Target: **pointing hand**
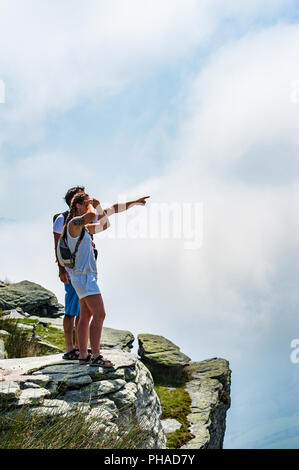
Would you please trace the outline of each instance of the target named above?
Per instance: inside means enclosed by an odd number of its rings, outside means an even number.
[[[141,198],[135,201],[135,204],[138,205],[145,205],[147,201],[145,199],[149,198],[151,196],[148,196]]]

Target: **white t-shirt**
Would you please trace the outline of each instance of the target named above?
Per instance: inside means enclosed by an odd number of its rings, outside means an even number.
[[[53,227],[53,233],[56,233],[61,234],[63,229],[65,219],[64,218],[63,214],[60,214],[56,219],[54,222]],[[68,273],[70,274],[70,272],[69,268],[65,268]]]

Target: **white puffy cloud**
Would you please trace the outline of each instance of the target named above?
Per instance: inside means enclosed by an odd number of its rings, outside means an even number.
[[[69,2],[56,0],[39,2],[35,0],[20,2],[16,0],[2,0],[0,8],[0,42],[2,46],[0,56],[0,68],[6,87],[6,103],[1,109],[1,126],[0,143],[10,141],[21,135],[25,143],[36,143],[43,137],[43,119],[64,111],[83,101],[93,106],[101,102],[102,97],[118,91],[131,82],[160,67],[173,64],[189,55],[200,46],[204,46],[222,21],[226,19],[248,23],[260,15],[268,17],[294,2],[281,0],[262,2],[236,2],[181,0],[150,1],[132,0],[128,1],[114,0],[108,2],[88,0],[83,3],[78,1]]]
[[[181,113],[180,132],[169,146],[175,160],[165,169],[162,175],[126,189],[128,199],[150,194],[152,198],[149,203],[160,202],[204,202],[203,246],[198,250],[185,250],[181,240],[117,240],[99,234],[97,243],[100,251],[99,279],[107,311],[106,325],[131,330],[135,333],[145,331],[164,335],[180,345],[187,354],[197,353],[225,356],[236,355],[243,343],[254,344],[269,329],[273,332],[279,324],[282,309],[299,300],[291,281],[296,271],[285,262],[293,257],[297,247],[295,236],[298,232],[295,197],[298,188],[294,169],[297,146],[298,105],[291,100],[291,84],[299,75],[294,44],[298,44],[298,25],[279,25],[260,31],[252,31],[240,39],[234,40],[215,51],[193,82],[187,103]],[[106,27],[105,34],[97,31],[96,19],[90,22],[88,31],[83,27],[74,47],[72,35],[53,40],[62,46],[57,56],[49,45],[50,54],[44,57],[40,50],[41,63],[36,62],[39,46],[33,47],[35,31],[28,46],[28,63],[32,62],[38,71],[36,76],[28,69],[28,78],[38,77],[46,92],[35,110],[25,103],[30,112],[47,113],[50,107],[63,110],[84,95],[90,96],[97,87],[119,86],[141,73],[137,64],[161,64],[165,58],[175,60],[200,42],[196,25],[197,2],[190,2],[187,12],[182,12],[181,3],[172,2],[172,12],[176,19],[167,24],[168,12],[162,8],[151,13],[158,15],[161,29],[154,32],[143,25],[141,12],[136,2],[136,17],[120,22],[124,11],[114,9],[118,20],[108,21],[113,12],[107,4],[103,11]],[[42,217],[33,227],[5,225],[0,235],[1,245],[8,247],[1,258],[0,276],[18,280],[27,277],[54,290],[63,302],[63,287],[56,277],[51,244],[51,233],[45,230],[46,217]],[[70,160],[64,154],[34,155],[16,165],[15,182],[20,181],[23,176],[46,193],[55,181],[55,198],[59,188],[66,187],[69,181],[83,177],[78,183],[92,180],[91,191],[96,191],[97,184],[83,164],[72,168],[71,179],[55,179],[56,168],[61,165],[61,174],[67,174]],[[244,23],[258,10],[258,2],[244,5],[243,10],[229,2],[223,12],[223,16],[234,14]],[[98,81],[89,81],[89,76],[95,78],[98,65],[106,64]],[[12,181],[12,171],[6,170],[5,183],[8,192]],[[39,172],[48,174],[48,186],[39,181]],[[45,82],[42,74],[53,66],[53,75]],[[108,49],[97,56],[103,36]],[[70,22],[86,21],[87,10],[79,18],[71,17]],[[18,251],[9,242],[18,232]],[[11,119],[17,118],[20,108],[9,109]],[[120,25],[124,40],[113,40]],[[65,77],[76,77],[65,92]],[[142,218],[147,208],[135,208],[137,217]],[[76,73],[90,56],[90,68],[82,66],[82,76]],[[54,211],[54,203],[45,200],[48,212]],[[49,7],[47,25],[55,24]],[[177,34],[177,28],[189,32],[180,46],[184,33]],[[158,45],[164,42],[171,46],[169,52]],[[57,88],[57,95],[51,103],[48,97]],[[36,237],[45,241],[35,250]],[[66,22],[61,17],[56,24],[65,26]],[[58,73],[61,65],[61,80],[55,83]],[[127,70],[120,80],[119,70]],[[215,17],[210,26],[211,32],[216,22]],[[214,10],[203,2],[208,12]],[[112,182],[115,194],[118,187]],[[278,9],[282,2],[275,2]],[[279,177],[285,171],[284,179]],[[38,88],[38,80],[33,84]]]
[[[291,100],[291,84],[299,74],[299,67],[295,56],[296,48],[291,48],[289,44],[298,44],[298,25],[283,26],[279,25],[265,31],[252,33],[238,41],[224,47],[215,54],[194,82],[185,112],[188,119],[173,146],[177,160],[165,170],[163,176],[142,183],[131,190],[129,198],[136,193],[153,194],[154,200],[173,202],[202,201],[204,208],[203,246],[197,251],[184,250],[181,242],[141,242],[148,253],[137,252],[138,267],[130,272],[131,260],[125,262],[122,275],[126,280],[125,286],[134,286],[143,293],[141,299],[147,298],[159,323],[150,324],[153,332],[163,331],[165,336],[170,323],[172,333],[176,331],[178,343],[184,325],[192,325],[195,336],[200,335],[200,347],[210,349],[212,354],[218,354],[211,342],[211,333],[220,346],[218,351],[229,355],[234,348],[236,354],[242,344],[257,348],[257,341],[272,341],[275,335],[283,334],[284,325],[294,320],[294,306],[298,303],[296,280],[299,273],[292,261],[298,251],[297,232],[298,193],[297,134],[299,106]],[[140,299],[139,311],[146,310]],[[282,322],[282,315],[286,315],[286,323]],[[196,343],[189,348],[195,349],[199,347]],[[248,168],[252,172],[248,179]]]

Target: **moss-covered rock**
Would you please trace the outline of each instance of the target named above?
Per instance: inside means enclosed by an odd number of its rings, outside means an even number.
[[[165,367],[176,368],[184,366],[190,362],[190,358],[181,352],[179,347],[173,343],[169,340],[162,336],[149,334],[139,334],[138,337],[139,346],[138,353],[144,363],[151,365],[151,364],[155,367]]]

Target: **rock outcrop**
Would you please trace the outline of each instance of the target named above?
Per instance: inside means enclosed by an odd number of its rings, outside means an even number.
[[[189,429],[193,436],[181,449],[222,448],[226,424],[226,413],[230,405],[230,386],[231,374],[228,361],[218,358],[209,359],[195,363],[172,342],[162,336],[147,334],[138,335],[140,359],[130,352],[135,337],[129,331],[103,327],[100,351],[116,365],[113,369],[90,366],[80,366],[77,361],[63,361],[61,354],[15,359],[5,359],[4,343],[9,333],[0,331],[0,407],[6,416],[25,405],[34,413],[51,414],[75,413],[79,406],[84,412],[85,419],[96,418],[98,430],[113,429],[116,437],[121,435],[128,421],[134,420],[145,434],[143,448],[166,448],[165,433],[180,432],[181,423],[174,419],[161,420],[162,408],[154,388],[153,377],[176,377],[185,380],[184,388],[191,400],[190,413],[184,416],[184,427],[189,422]],[[21,328],[31,329],[36,327],[21,324],[22,318],[29,317],[63,330],[62,325],[64,310],[53,293],[34,283],[23,281],[19,283],[7,285],[0,282],[0,309],[4,310],[4,318],[15,319]],[[55,347],[47,350],[47,344],[43,342],[46,352],[56,351]]]
[[[219,449],[223,447],[223,443],[226,426],[226,415],[227,411],[230,406],[230,394],[231,374],[228,361],[220,358],[215,358],[197,362],[191,362],[188,368],[188,372],[193,379],[187,383],[185,388],[191,398],[191,412],[187,418],[190,423],[190,432],[196,436],[181,448],[186,449],[202,449],[206,448],[213,449]]]
[[[185,374],[186,380],[185,388],[191,399],[191,412],[187,417],[190,432],[194,437],[181,448],[188,449],[222,448],[226,425],[226,413],[230,405],[230,386],[231,374],[228,361],[220,358],[215,358],[197,362],[191,362],[190,358],[181,352],[178,346],[162,336],[146,334],[138,334],[139,348],[138,353],[155,378],[164,374],[172,377],[178,374]],[[163,420],[162,424],[166,433],[171,433],[180,427],[171,420]]]
[[[25,312],[40,316],[58,316],[64,313],[64,308],[58,301],[54,293],[33,282],[27,281],[22,281],[17,283],[6,285],[1,282],[0,289],[0,309],[7,310],[15,309],[20,306]]]
[[[144,363],[157,368],[179,368],[184,366],[190,362],[190,358],[181,352],[179,347],[167,339],[162,336],[150,334],[139,334],[138,337],[139,346],[138,353]]]
[[[151,374],[139,359],[134,354],[116,349],[102,350],[104,357],[108,357],[115,365],[113,369],[85,365],[81,367],[77,361],[61,361],[61,355],[16,359],[9,359],[0,361],[0,371],[2,368],[2,379],[0,383],[0,401],[2,409],[14,413],[16,408],[26,405],[33,411],[45,413],[74,413],[78,408],[83,409],[87,419],[92,416],[99,416],[98,425],[100,431],[103,426],[107,428],[114,426],[114,433],[118,436],[125,432],[127,424],[133,420],[140,428],[140,432],[144,434],[143,448],[157,449],[165,448],[165,436],[160,419],[161,413],[161,406],[155,390]]]

